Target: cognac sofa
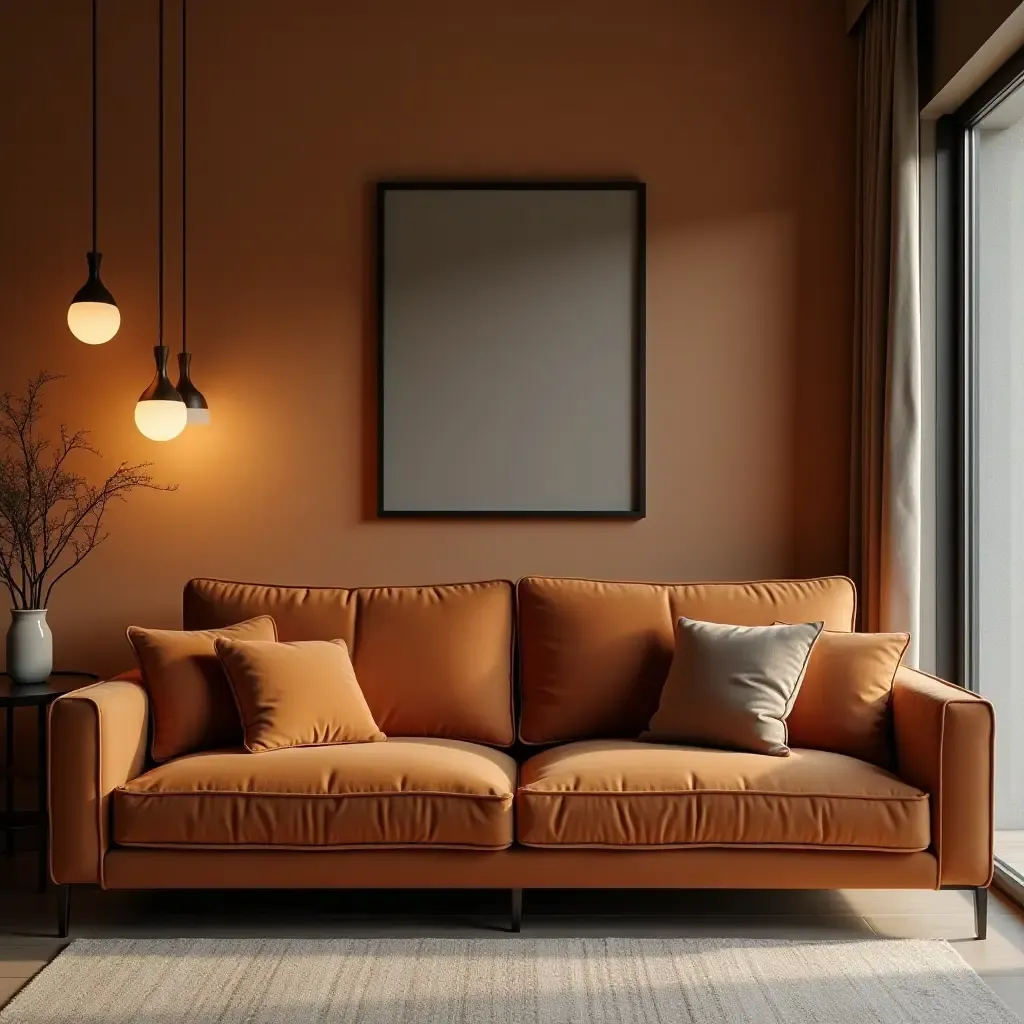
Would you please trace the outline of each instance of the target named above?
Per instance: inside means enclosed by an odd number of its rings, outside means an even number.
[[[67,932],[70,886],[90,885],[107,889],[421,887],[509,888],[514,928],[518,929],[524,887],[745,888],[973,888],[979,936],[985,929],[985,896],[992,872],[992,707],[972,692],[901,667],[888,700],[892,757],[888,768],[806,746],[782,757],[637,742],[655,708],[673,651],[673,621],[679,616],[745,625],[822,620],[828,630],[852,630],[857,600],[852,582],[843,578],[728,584],[642,584],[535,578],[433,587],[313,589],[195,580],[184,589],[184,628],[215,628],[269,612],[282,640],[345,638],[350,647],[359,683],[387,742],[246,753],[242,748],[195,753],[159,764],[150,761],[147,694],[136,672],[58,698],[49,717],[51,871],[61,890],[60,929]]]

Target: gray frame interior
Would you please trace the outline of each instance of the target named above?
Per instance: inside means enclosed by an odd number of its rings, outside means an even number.
[[[643,514],[643,192],[640,183],[381,183],[378,187],[379,515],[595,516],[640,518]]]

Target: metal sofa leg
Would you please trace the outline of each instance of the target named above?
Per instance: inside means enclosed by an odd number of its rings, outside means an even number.
[[[57,898],[58,902],[57,913],[57,928],[59,937],[64,938],[69,937],[70,925],[70,909],[71,889],[71,885],[61,885],[57,887]]]
[[[976,887],[974,890],[974,900],[976,935],[976,939],[985,939],[987,935],[988,887]]]
[[[988,887],[981,887],[957,885],[941,886],[942,890],[957,891],[969,891],[973,894],[975,915],[976,939],[986,939],[987,933]]]
[[[522,889],[516,888],[511,889],[511,931],[518,934],[521,930],[522,914],[522,901],[523,893]]]

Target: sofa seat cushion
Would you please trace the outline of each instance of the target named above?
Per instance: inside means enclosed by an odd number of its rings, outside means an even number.
[[[531,846],[630,848],[744,846],[911,852],[927,849],[930,843],[929,796],[876,766],[840,754],[797,748],[786,758],[685,746],[658,745],[627,740],[596,740],[568,744],[539,753],[521,765],[517,799],[517,840]]]
[[[116,843],[135,846],[225,848],[355,848],[427,845],[452,848],[501,849],[513,843],[512,807],[517,768],[514,760],[502,752],[462,741],[398,738],[379,743],[287,748],[255,754],[235,750],[200,753],[160,765],[118,788],[113,795],[113,838]]]

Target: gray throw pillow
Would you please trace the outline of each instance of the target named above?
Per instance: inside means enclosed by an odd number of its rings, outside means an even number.
[[[797,695],[814,644],[823,627],[823,622],[749,627],[703,622],[681,617],[677,621],[675,653],[661,695],[659,707],[639,740],[726,748],[780,756],[789,755],[786,719]]]

